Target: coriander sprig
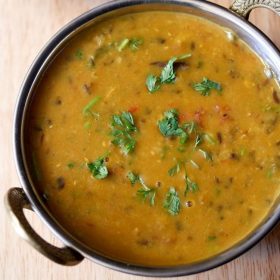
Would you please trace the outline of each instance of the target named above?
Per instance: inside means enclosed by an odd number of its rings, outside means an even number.
[[[158,76],[150,74],[148,75],[146,81],[146,85],[150,93],[154,93],[156,91],[160,89],[160,88],[163,84],[167,84],[174,83],[176,78],[176,72],[174,68],[174,63],[178,60],[182,60],[191,57],[191,54],[184,54],[184,55],[173,57],[169,60],[162,70],[160,76]]]
[[[148,198],[150,202],[150,205],[153,206],[154,206],[155,202],[156,190],[155,188],[150,188],[146,186],[142,186],[139,190],[138,188],[137,194],[139,197],[145,201]]]
[[[166,208],[169,213],[170,214],[174,216],[180,213],[181,204],[180,199],[176,190],[174,187],[170,187],[166,195],[166,197],[163,204],[164,208]]]
[[[181,168],[181,163],[180,161],[176,163],[176,165],[169,169],[168,172],[169,176],[173,176],[179,173]]]
[[[204,77],[202,81],[203,82],[193,84],[193,86],[194,90],[198,91],[202,96],[208,96],[210,95],[210,91],[213,89],[217,90],[219,94],[222,90],[222,88],[221,84],[211,80],[205,77]]]
[[[123,153],[127,155],[127,154],[131,152],[135,149],[136,141],[133,137],[135,132],[137,132],[137,128],[134,122],[133,115],[129,112],[122,112],[122,113],[118,115],[114,115],[113,114],[111,126],[112,124],[112,131],[111,133],[113,137],[112,143],[115,145],[120,147]]]
[[[185,161],[179,160],[181,161],[177,161],[176,165],[169,169],[168,172],[169,176],[174,176],[180,172],[182,167],[185,173],[184,177],[185,185],[185,190],[184,195],[186,196],[188,192],[195,192],[199,190],[198,184],[192,181],[188,175],[187,174],[186,161]],[[193,166],[195,163],[195,167],[198,168],[200,167],[192,160],[190,162]]]
[[[92,162],[88,163],[87,162],[87,166],[94,178],[95,177],[97,179],[103,179],[107,177],[109,173],[105,163],[106,161],[105,162],[106,157],[99,157],[98,159]]]
[[[131,183],[132,187],[133,186],[138,182],[140,182],[140,178],[138,174],[132,173],[134,172],[129,171],[127,175],[127,177]]]
[[[195,136],[194,141],[194,150],[198,149],[198,150],[207,161],[212,161],[212,154],[204,149],[198,148],[205,140],[209,143],[213,145],[216,143],[213,137],[208,133],[203,133],[196,122],[192,121],[187,122],[179,125],[179,115],[177,109],[171,109],[163,113],[164,117],[158,121],[158,126],[160,131],[163,136],[168,137],[179,137],[181,145],[185,144],[193,134]],[[169,171],[172,172],[174,171]]]
[[[188,192],[195,192],[199,190],[198,184],[194,182],[188,177],[187,172],[185,175],[185,190],[184,195],[186,196]]]
[[[207,161],[213,161],[212,154],[209,152],[202,149],[198,149],[198,150]]]
[[[124,39],[117,43],[116,42],[117,48],[117,50],[120,52],[127,48],[129,48],[133,51],[135,51],[139,49],[139,48],[143,43],[143,39],[137,38],[133,38],[127,39],[129,38],[124,38]]]
[[[140,183],[141,187],[141,188],[137,190],[137,195],[143,200],[149,199],[150,203],[151,207],[152,206],[155,204],[156,188],[154,187],[147,186],[143,179],[137,174],[131,171],[129,171],[127,175],[127,177],[129,180],[132,186],[134,186],[136,183]]]
[[[180,137],[180,143],[183,144],[188,140],[188,134],[184,128],[184,126],[181,127],[179,124],[178,112],[176,109],[172,109],[167,111],[164,113],[164,118],[159,121],[158,124],[159,129],[162,135],[166,137]]]

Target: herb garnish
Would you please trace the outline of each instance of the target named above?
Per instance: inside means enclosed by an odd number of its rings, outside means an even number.
[[[126,38],[117,43],[117,50],[120,52],[126,48],[127,47],[128,47],[133,51],[135,51],[139,49],[139,46],[143,44],[143,40],[138,38],[132,38],[130,39]]]
[[[160,78],[151,74],[150,73],[147,77],[146,81],[146,85],[150,93],[152,93],[158,90],[161,86],[161,82]]]
[[[126,38],[122,40],[121,40],[119,44],[118,42],[117,50],[120,52],[128,45],[129,41],[130,40]]]
[[[99,102],[101,98],[100,96],[97,96],[95,97],[84,107],[82,112],[84,116],[90,115],[94,117],[95,118],[99,117],[99,114],[94,112],[91,110],[94,105],[98,102]]]
[[[93,162],[89,163],[87,163],[87,166],[93,176],[97,179],[103,179],[107,177],[108,175],[108,170],[105,164],[105,158],[107,157],[99,157],[98,159]]]
[[[185,130],[186,128],[189,134],[195,133],[196,135],[198,128],[198,126],[196,122],[192,121],[185,123],[182,125]]]
[[[176,165],[169,169],[168,172],[169,176],[173,176],[179,173],[181,168],[181,162],[177,162]]]
[[[78,49],[75,53],[75,57],[80,60],[83,59],[83,54],[82,50]]]
[[[164,208],[166,208],[168,212],[172,215],[176,215],[180,212],[181,202],[180,204],[180,199],[174,187],[170,187],[163,204]]]
[[[174,63],[175,61],[185,59],[191,56],[191,54],[185,54],[177,57],[172,57],[167,63],[162,70],[161,74],[159,77],[151,74],[148,75],[146,81],[146,85],[150,93],[154,93],[156,91],[160,88],[162,84],[167,84],[174,83],[176,78],[176,73],[174,69]]]
[[[130,171],[131,172],[128,172],[127,176],[133,187],[138,181],[141,185],[141,188],[137,190],[137,195],[145,201],[148,198],[150,202],[150,204],[152,207],[155,203],[156,188],[147,186],[144,181],[139,175],[135,173]]]
[[[136,184],[134,183],[140,182],[140,178],[138,174],[132,173],[134,172],[129,171],[127,175],[127,177],[131,183],[132,186]]]
[[[208,236],[207,240],[208,238],[208,241],[213,241],[217,239],[217,236],[213,235],[209,236]]]
[[[195,148],[199,146],[203,141],[203,139],[201,135],[202,134],[198,134],[196,137],[195,142],[194,148],[195,146]]]
[[[214,138],[211,134],[207,133],[203,133],[203,138],[209,143],[213,145],[217,144],[216,143],[215,139]]]
[[[69,162],[67,165],[68,168],[71,169],[75,167],[75,163],[73,162]]]
[[[140,47],[143,43],[143,39],[136,38],[132,38],[131,40],[130,38],[129,46],[132,51],[135,51],[139,49],[139,45]]]
[[[195,192],[199,190],[199,188],[197,184],[198,183],[193,182],[187,175],[186,173],[185,176],[185,190],[184,195],[186,196],[188,192]]]
[[[170,83],[174,83],[176,76],[174,68],[174,63],[178,58],[176,57],[172,57],[167,63],[162,70],[160,77],[160,80],[162,84],[164,83],[168,84]],[[183,58],[185,58],[184,56]]]
[[[143,186],[137,191],[137,195],[145,201],[148,198],[150,202],[150,205],[153,206],[154,206],[155,202],[156,189],[154,188],[150,188],[145,185],[141,185]]]
[[[181,167],[185,168],[184,169],[185,174],[184,178],[185,182],[185,190],[184,195],[187,196],[185,195],[189,192],[195,192],[199,190],[198,184],[194,182],[188,177],[186,167],[186,162],[182,161],[177,161],[177,163],[175,166],[168,170],[168,172],[169,176],[173,176],[177,174],[181,171]],[[196,168],[200,168],[199,167],[195,162],[191,160],[191,164],[195,166]]]
[[[90,68],[94,67],[98,58],[99,58],[111,50],[116,50],[120,52],[124,50],[124,49],[128,47],[133,51],[135,51],[139,49],[140,45],[144,44],[143,43],[143,40],[138,38],[134,38],[128,39],[129,38],[124,38],[124,39],[118,42],[110,42],[109,44],[98,47],[93,55],[89,56],[88,61],[87,63]]]
[[[213,89],[218,90],[216,91],[220,92],[222,91],[222,87],[221,84],[214,81],[209,80],[208,78],[204,77],[201,83],[195,83],[193,86],[194,90],[198,91],[203,96],[208,96],[210,95],[210,91]]]
[[[204,150],[200,149],[198,149],[198,150],[206,160],[211,161],[213,160],[212,157],[211,153],[208,152]]]
[[[191,160],[190,161],[190,162],[194,168],[199,169],[200,167],[195,161]]]
[[[95,50],[95,53],[93,55],[89,56],[88,61],[88,65],[90,68],[95,66],[97,59],[98,59],[108,52],[113,48],[114,48],[114,44],[113,43],[109,43],[109,44],[101,46]]]
[[[201,134],[198,134],[198,126],[196,122],[192,121],[184,123],[181,126],[179,123],[178,111],[175,109],[170,109],[164,113],[164,118],[158,122],[158,126],[160,131],[163,136],[168,137],[180,137],[180,144],[182,144],[186,143],[192,133],[196,135],[195,142],[195,147],[196,147],[201,144],[203,139]]]
[[[158,122],[158,126],[160,131],[163,136],[167,137],[171,137],[175,136],[175,137],[179,136],[180,138],[180,143],[183,144],[187,141],[188,137],[188,135],[181,126],[180,128],[179,124],[178,113],[176,109],[172,109],[167,111],[164,113],[164,118]]]
[[[200,132],[199,128],[196,122],[192,121],[185,123],[181,125],[179,123],[178,111],[175,109],[170,109],[164,113],[164,118],[158,121],[158,126],[160,131],[163,136],[168,137],[180,137],[180,144],[182,145],[186,143],[192,134],[195,134],[194,149],[198,148],[202,143],[203,143],[204,139],[211,144],[215,144],[215,140],[213,138],[210,134]],[[206,151],[202,149],[197,149],[207,161],[212,161],[212,157],[211,153]],[[180,146],[178,150],[183,152],[185,151],[184,147]],[[174,166],[174,170],[170,170],[171,173],[176,171]]]
[[[132,114],[129,112],[123,112],[119,115],[113,115],[112,120],[112,133],[111,133],[114,138],[112,141],[113,144],[120,147],[124,154],[126,154],[126,155],[134,150],[136,144],[136,140],[133,137],[133,133],[137,131]]]

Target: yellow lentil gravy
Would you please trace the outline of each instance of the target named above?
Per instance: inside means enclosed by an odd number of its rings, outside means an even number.
[[[143,12],[116,17],[96,24],[79,33],[67,44],[47,69],[39,83],[30,109],[26,145],[30,154],[30,164],[39,190],[49,210],[66,229],[88,246],[109,257],[131,263],[156,266],[185,264],[208,258],[229,248],[248,234],[263,220],[279,195],[280,145],[280,91],[276,81],[265,76],[264,65],[258,56],[243,42],[235,36],[231,36],[221,27],[198,17],[176,12]]]

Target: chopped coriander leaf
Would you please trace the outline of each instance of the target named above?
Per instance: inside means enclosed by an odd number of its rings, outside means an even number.
[[[131,185],[135,185],[136,182],[140,182],[140,178],[139,175],[134,173],[130,171],[129,173],[128,171],[127,177],[131,183]]]
[[[138,130],[137,129],[134,123],[134,120],[132,114],[129,112],[123,112],[119,115],[113,115],[112,126],[115,127],[119,126],[129,132],[133,132]]]
[[[211,236],[208,236],[208,241],[213,241],[217,239],[217,236],[213,236],[215,235]]]
[[[75,167],[75,163],[71,162],[70,161],[67,165],[68,168],[71,169]]]
[[[91,111],[92,107],[98,102],[99,102],[101,98],[100,96],[97,96],[95,97],[84,107],[82,113],[83,111],[83,115],[89,115],[98,116],[96,115],[100,116],[98,114]]]
[[[91,122],[88,121],[84,123],[84,128],[88,130],[89,129],[91,128]]]
[[[185,130],[181,127],[179,125],[178,113],[176,109],[172,109],[167,111],[164,113],[164,118],[158,122],[158,126],[160,131],[163,136],[168,137],[180,137],[180,143],[183,144],[188,140],[189,136]]]
[[[158,124],[160,131],[165,137],[178,136],[182,133],[183,130],[180,128],[179,127],[178,113],[176,109],[172,109],[167,111],[164,113],[164,118],[158,122]]]
[[[188,58],[192,56],[190,53],[186,53],[188,54],[184,54],[176,57],[178,58],[175,60],[182,60]]]
[[[198,183],[196,183],[192,181],[191,180],[187,175],[186,173],[185,178],[185,190],[184,195],[186,196],[188,192],[195,192],[199,190],[199,188],[197,184]]]
[[[204,77],[201,83],[195,83],[193,86],[194,90],[199,91],[201,95],[205,96],[209,96],[210,95],[210,91],[213,89],[217,90],[219,93],[222,89],[222,88],[221,84],[214,81],[209,80],[209,79]]]
[[[170,176],[174,176],[174,175],[179,173],[181,168],[181,162],[178,162],[177,164],[168,170],[169,177]]]
[[[135,38],[127,39],[129,38],[125,38],[118,43],[117,44],[117,50],[120,52],[126,48],[128,47],[133,51],[135,51],[139,49],[139,46],[143,44],[143,40],[141,39]]]
[[[176,74],[174,68],[174,62],[178,61],[176,60],[181,60],[187,58],[191,56],[191,54],[185,54],[178,57],[174,57],[169,60],[163,69],[161,73],[160,80],[163,85],[163,83],[170,84],[168,83],[173,83],[175,82]]]
[[[105,164],[105,157],[101,157],[96,160],[96,161],[89,163],[87,163],[87,166],[90,171],[95,178],[98,179],[103,179],[107,177],[108,175],[108,170]]]
[[[200,149],[198,150],[206,160],[211,161],[213,160],[212,157],[211,153],[208,152],[204,150]]]
[[[203,141],[203,139],[201,135],[199,133],[196,137],[195,142],[195,146],[194,144],[195,148],[199,146]]]
[[[175,61],[185,59],[191,56],[191,54],[185,54],[177,57],[172,57],[167,63],[162,70],[161,75],[158,77],[154,75],[149,74],[146,80],[146,84],[148,89],[151,94],[160,88],[162,84],[167,84],[174,83],[176,78],[176,73],[174,67],[174,63]]]
[[[109,45],[105,45],[101,46],[95,50],[95,53],[89,57],[88,62],[88,66],[90,67],[94,67],[96,63],[97,59],[99,59],[101,57],[114,47],[115,46],[111,43],[107,44]]]
[[[204,133],[203,135],[203,139],[204,139],[209,143],[213,145],[217,144],[216,143],[216,142],[212,135],[208,134],[209,133]]]
[[[130,39],[126,38],[124,39],[118,44],[117,49],[120,53],[124,48],[126,48],[127,44],[128,46],[129,40]]]
[[[180,136],[180,144],[185,144],[187,141],[189,137],[188,133],[187,133],[183,130],[182,129]]]
[[[173,65],[174,63],[177,59],[178,58],[175,57],[171,58],[162,70],[160,77],[161,84],[162,83],[174,83],[176,76]]]
[[[152,206],[155,204],[155,200],[156,190],[155,188],[150,188],[145,185],[143,186],[142,184],[142,187],[137,191],[137,195],[145,201],[147,199],[149,199],[151,207]]]
[[[132,185],[132,186],[137,183],[139,183],[141,184],[141,188],[137,190],[137,195],[143,199],[144,201],[148,198],[150,200],[150,204],[152,207],[155,203],[156,188],[147,186],[144,181],[139,175],[134,173],[130,171],[127,175],[128,178]]]
[[[126,132],[120,134],[114,133],[111,134],[115,137],[112,141],[113,144],[120,147],[124,154],[126,154],[126,155],[133,151],[135,148],[136,143],[135,139]],[[117,132],[116,130],[115,132]]]
[[[113,144],[120,147],[124,154],[127,154],[131,152],[135,149],[136,141],[133,137],[133,133],[137,131],[132,114],[129,112],[123,112],[119,115],[113,115],[112,120],[112,136],[114,137],[112,141]]]
[[[176,109],[172,109],[167,111],[164,113],[164,118],[158,122],[158,126],[160,131],[163,136],[168,137],[179,137],[180,139],[180,144],[184,144],[188,141],[190,134],[194,133],[197,134],[197,132],[198,128],[196,122],[193,121],[179,125],[179,121],[178,112]],[[197,140],[196,146],[199,145],[202,140],[201,136],[197,135],[196,142]]]
[[[83,60],[83,54],[82,50],[78,49],[75,53],[75,56],[76,58],[81,60],[82,58]]]
[[[196,133],[197,133],[198,126],[196,122],[195,121],[192,121],[185,123],[181,126],[185,129],[187,129],[187,131],[189,134]]]
[[[191,160],[190,161],[190,162],[194,168],[199,169],[200,167],[199,166],[195,161]]]
[[[247,150],[245,147],[242,147],[240,150],[240,156],[242,157],[246,155],[248,151]]]
[[[164,208],[166,208],[168,212],[172,215],[176,215],[180,212],[181,202],[180,204],[180,199],[174,187],[170,187],[163,204]]]
[[[129,46],[132,51],[135,51],[139,49],[139,46],[143,44],[143,39],[136,38],[132,38],[131,40],[130,38]]]
[[[160,78],[155,76],[151,74],[150,73],[147,77],[146,81],[146,85],[150,93],[153,93],[159,89],[160,89]]]
[[[274,164],[272,164],[270,168],[267,170],[266,175],[268,179],[271,179],[275,174],[277,170],[277,166]]]

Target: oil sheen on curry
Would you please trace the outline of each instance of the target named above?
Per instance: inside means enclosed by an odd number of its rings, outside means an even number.
[[[79,34],[62,50],[49,67],[38,86],[31,108],[28,129],[28,144],[32,159],[31,164],[36,181],[46,205],[60,223],[77,238],[93,249],[109,257],[131,263],[151,266],[178,265],[206,259],[229,248],[249,234],[264,218],[279,195],[280,143],[280,92],[276,82],[266,77],[262,61],[239,39],[227,30],[203,19],[182,13],[160,12],[145,12],[122,16],[98,23]]]

